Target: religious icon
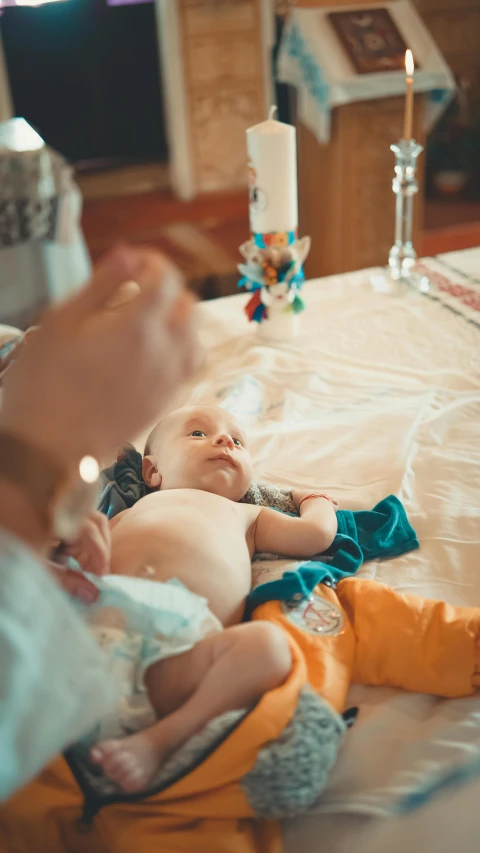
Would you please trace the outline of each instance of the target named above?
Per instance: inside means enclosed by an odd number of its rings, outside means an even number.
[[[328,16],[357,72],[363,74],[400,70],[404,70],[406,44],[388,10],[381,9],[362,9],[358,11],[332,12]]]

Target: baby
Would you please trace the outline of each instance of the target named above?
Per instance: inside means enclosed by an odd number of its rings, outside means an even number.
[[[157,721],[146,729],[120,739],[101,740],[92,750],[91,756],[111,779],[129,793],[143,789],[165,759],[218,714],[252,706],[264,693],[282,684],[292,667],[287,637],[274,624],[258,621],[242,624],[246,600],[251,588],[251,560],[254,552],[269,551],[302,558],[325,551],[331,544],[337,532],[335,502],[325,496],[296,491],[293,495],[302,517],[291,517],[268,508],[238,503],[252,482],[252,462],[245,434],[235,418],[226,411],[215,406],[196,406],[175,411],[158,424],[147,440],[142,473],[148,486],[157,490],[114,518],[111,524],[111,573],[162,582],[175,578],[193,593],[206,599],[210,608],[208,634],[189,650],[151,662],[144,672],[144,684]]]

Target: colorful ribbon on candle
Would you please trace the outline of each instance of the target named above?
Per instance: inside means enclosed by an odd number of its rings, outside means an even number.
[[[288,231],[281,231],[265,233],[254,233],[252,237],[256,246],[259,248],[265,249],[273,247],[278,248],[283,248],[293,244],[298,238],[298,229]]]
[[[242,276],[239,282],[239,287],[245,287],[253,293],[245,308],[249,320],[260,322],[265,319],[270,319],[270,312],[277,316],[281,313],[299,313],[305,309],[305,304],[299,293],[305,279],[302,266],[310,247],[310,237],[298,239],[296,230],[267,233],[255,233],[250,240],[238,247],[245,261],[237,266]]]
[[[245,286],[252,292],[252,296],[245,307],[245,311],[249,320],[260,323],[268,317],[267,307],[262,300],[262,291],[279,284],[287,284],[287,293],[293,292],[285,305],[284,312],[301,313],[305,308],[305,303],[299,292],[305,279],[303,270],[301,266],[289,279],[289,272],[291,275],[291,267],[296,264],[293,260],[283,268],[276,269],[267,265],[269,269],[264,269],[264,280],[263,284],[244,276],[238,283],[239,287]]]
[[[244,309],[247,316],[248,320],[260,323],[268,317],[268,312],[267,307],[261,300],[261,293],[259,288],[253,294]],[[298,292],[296,292],[293,301],[289,303],[285,306],[284,312],[297,314],[305,310],[305,302]]]
[[[245,287],[250,291],[256,291],[265,286],[270,286],[273,284],[279,284],[284,282],[287,273],[278,272],[278,276],[276,281],[260,283],[245,276],[239,280],[238,287]],[[302,267],[288,282],[289,289],[295,288],[296,290],[300,289],[305,280],[305,276]]]

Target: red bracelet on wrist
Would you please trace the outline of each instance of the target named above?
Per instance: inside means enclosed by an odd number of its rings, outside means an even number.
[[[321,498],[325,499],[331,503],[333,504],[333,503],[332,499],[328,496],[324,494],[320,493],[311,493],[303,498],[300,502],[298,506],[298,510],[300,513],[300,509],[303,502],[309,499],[314,498]]]

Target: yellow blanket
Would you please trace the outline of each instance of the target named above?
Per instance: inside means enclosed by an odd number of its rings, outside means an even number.
[[[384,684],[446,696],[470,695],[480,684],[480,609],[455,607],[400,594],[375,582],[353,578],[342,580],[336,590],[320,585],[309,600],[290,606],[274,601],[259,606],[252,617],[274,621],[288,633],[294,665],[285,684],[266,694],[216,749],[184,777],[161,791],[139,799],[102,805],[90,824],[82,821],[83,797],[63,759],[59,759],[0,810],[0,853],[130,853],[131,849],[147,853],[226,853],[281,853],[279,818],[304,812],[323,791],[346,726],[338,713],[342,711],[351,680],[369,684]]]
[[[233,732],[195,770],[159,793],[136,801],[106,805],[99,810],[90,825],[82,823],[84,798],[63,758],[58,758],[36,780],[14,796],[0,811],[0,853],[84,853],[121,853],[137,849],[145,853],[183,851],[191,853],[252,853],[256,851],[281,853],[279,822],[264,816],[283,816],[304,811],[321,791],[333,764],[344,729],[344,722],[308,686],[304,653],[294,639],[290,637],[293,665],[288,679],[282,686],[266,694],[253,710],[243,718]],[[279,603],[273,602],[258,609],[261,617],[268,618],[268,608],[287,625]]]

